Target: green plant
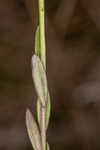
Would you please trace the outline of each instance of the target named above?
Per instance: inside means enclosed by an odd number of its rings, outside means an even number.
[[[48,127],[50,115],[50,96],[48,90],[46,74],[46,52],[45,35],[45,15],[44,4],[44,0],[39,0],[39,25],[37,28],[35,40],[35,53],[32,57],[32,76],[37,94],[38,98],[37,101],[37,114],[38,126],[32,114],[29,109],[26,112],[26,123],[27,129],[29,136],[31,142],[34,149],[35,150],[49,150],[49,144],[47,143],[46,136],[46,132]]]

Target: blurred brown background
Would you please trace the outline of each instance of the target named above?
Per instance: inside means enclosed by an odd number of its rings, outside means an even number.
[[[49,87],[52,99],[52,106],[51,123],[48,130],[47,136],[52,150],[100,150],[100,31],[100,0],[46,0],[46,26],[47,48],[47,71]],[[31,59],[34,49],[34,36],[36,28],[38,24],[38,15],[37,0],[0,0],[0,150],[32,150],[27,133],[25,123],[25,111],[28,106],[34,113],[36,116],[36,95],[35,93],[31,75]]]

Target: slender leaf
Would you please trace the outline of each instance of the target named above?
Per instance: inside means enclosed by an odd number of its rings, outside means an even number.
[[[38,56],[42,55],[41,54],[40,45],[40,27],[38,26],[36,31],[35,38],[35,52],[37,55]]]
[[[50,150],[50,147],[48,143],[46,145],[46,150]]]
[[[50,115],[51,111],[50,113],[51,109],[51,105],[50,94],[48,92],[48,96],[46,109],[46,128],[47,130],[50,118]]]

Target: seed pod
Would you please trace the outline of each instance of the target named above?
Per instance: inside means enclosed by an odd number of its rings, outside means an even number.
[[[41,101],[42,104],[44,104],[47,99],[48,90],[47,86],[47,82],[45,70],[42,63],[40,59],[37,55],[33,55],[32,58],[32,75],[34,82],[36,90],[38,96]]]
[[[27,110],[26,113],[26,124],[29,137],[31,142],[34,149],[35,150],[42,150],[41,142],[41,138],[40,135],[39,130],[36,123],[34,118],[29,110]]]

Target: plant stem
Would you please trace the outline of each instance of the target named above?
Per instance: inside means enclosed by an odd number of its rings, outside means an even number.
[[[40,124],[41,128],[40,126],[41,130],[40,128],[41,132],[41,134],[42,146],[42,150],[46,150],[46,123],[45,119],[47,118],[45,118],[46,112],[46,105],[45,104],[41,104],[41,115]]]
[[[44,4],[44,0],[39,0],[39,16],[40,30],[40,41],[41,55],[41,59],[43,63],[44,67],[46,67],[46,50],[45,37],[45,15]]]
[[[45,12],[44,8],[45,10],[44,5],[44,0],[39,0],[39,16],[40,30],[40,42],[41,56],[41,60],[46,70],[46,51],[45,36]],[[44,101],[44,104],[41,104],[41,109],[40,124],[41,136],[42,146],[42,150],[46,150],[46,104]]]

